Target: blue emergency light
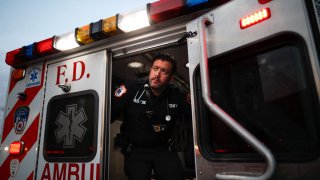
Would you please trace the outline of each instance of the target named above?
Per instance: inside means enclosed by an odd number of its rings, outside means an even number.
[[[186,3],[188,7],[192,7],[195,6],[208,2],[208,0],[187,0]]]
[[[35,43],[28,45],[23,47],[23,56],[28,59],[32,59],[36,57],[34,51],[35,53]]]

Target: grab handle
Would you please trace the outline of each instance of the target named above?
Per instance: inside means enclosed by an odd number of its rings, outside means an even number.
[[[257,176],[245,176],[239,174],[244,174],[243,172],[238,174],[233,174],[225,172],[220,173],[216,174],[216,179],[247,180],[267,179],[270,178],[274,172],[275,168],[275,160],[270,150],[241,125],[236,121],[216,104],[211,100],[209,76],[209,69],[207,53],[206,34],[206,26],[212,23],[211,17],[203,16],[198,23],[199,36],[200,40],[200,48],[201,54],[200,67],[202,90],[202,95],[205,103],[210,110],[216,115],[229,127],[249,144],[260,154],[264,157],[267,163],[267,168],[263,175]]]

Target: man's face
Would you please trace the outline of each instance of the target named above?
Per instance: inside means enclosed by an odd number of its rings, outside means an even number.
[[[151,88],[152,89],[156,91],[160,91],[164,89],[170,81],[172,76],[172,65],[171,63],[167,61],[163,61],[159,59],[158,59],[156,60],[155,60],[150,70],[149,77],[149,84]]]

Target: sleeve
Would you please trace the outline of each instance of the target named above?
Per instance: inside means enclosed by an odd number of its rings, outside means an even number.
[[[191,120],[191,101],[190,92],[185,92],[187,93],[183,93],[183,95],[181,96],[183,96],[181,104],[182,104],[182,112],[186,117],[187,118]]]
[[[128,105],[130,99],[131,89],[132,89],[131,84],[125,83],[127,84],[123,84],[115,88],[113,88],[114,90],[112,91],[111,98],[111,122],[113,122],[119,118],[120,116],[124,111]]]
[[[191,139],[192,141],[192,120],[191,105],[190,92],[187,92],[183,94],[183,98],[182,107],[183,119],[186,130],[188,134],[188,142]],[[191,138],[190,137],[191,134]]]
[[[179,107],[180,116],[182,117],[180,117],[183,122],[187,123],[191,123],[192,116],[191,115],[191,104],[190,93],[188,92],[181,92],[180,90],[179,102],[180,106],[179,104],[180,109]]]

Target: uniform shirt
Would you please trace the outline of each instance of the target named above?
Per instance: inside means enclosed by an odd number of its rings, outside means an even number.
[[[167,145],[168,139],[172,137],[173,130],[177,120],[181,119],[183,115],[190,116],[190,105],[186,96],[176,88],[169,86],[167,88],[161,95],[157,96],[153,95],[151,90],[145,87],[144,83],[135,82],[122,85],[117,89],[116,89],[112,98],[112,119],[114,120],[123,112],[123,122],[120,129],[121,133],[125,137],[127,141],[135,146],[142,147],[150,147]],[[164,126],[165,130],[159,132],[155,132],[154,125],[158,125],[160,124]],[[149,96],[147,95],[147,91],[149,91]],[[188,117],[189,121],[192,118]]]

